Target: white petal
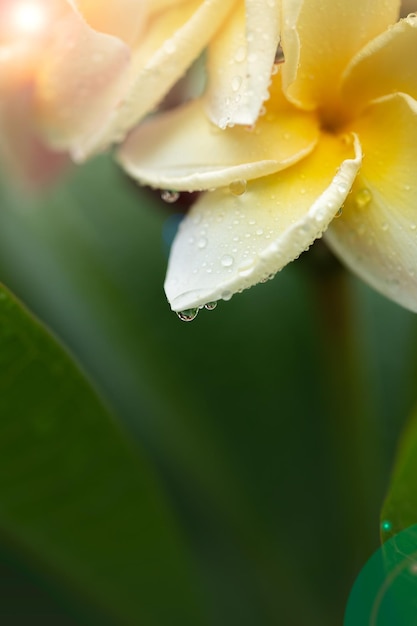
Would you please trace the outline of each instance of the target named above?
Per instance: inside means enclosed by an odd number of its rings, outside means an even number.
[[[407,308],[417,312],[417,185],[416,181],[417,143],[417,102],[408,96],[397,95],[381,99],[370,107],[366,115],[354,125],[359,135],[365,156],[362,168],[354,187],[345,204],[342,217],[332,223],[326,234],[326,239],[342,261],[378,291]]]
[[[246,0],[244,11],[243,3],[235,9],[231,17],[209,46],[208,68],[209,78],[207,101],[207,111],[213,122],[222,128],[232,124],[250,125],[256,121],[263,102],[268,98],[268,88],[275,56],[279,42],[279,19],[280,13],[279,0],[262,1],[258,0]]]
[[[318,142],[319,130],[315,116],[297,111],[285,101],[281,104],[274,98],[276,106],[271,107],[275,114],[266,114],[260,118],[255,128],[248,130],[238,126],[221,131],[207,119],[204,110],[204,102],[200,100],[189,103],[182,107],[156,117],[133,132],[119,151],[118,160],[127,172],[142,183],[158,188],[192,191],[224,186],[236,180],[257,178],[285,168],[306,156]]]
[[[250,182],[244,194],[236,196],[224,188],[202,196],[182,222],[172,248],[165,286],[167,296],[173,310],[180,311],[200,306],[219,299],[229,299],[232,295],[261,281],[274,274],[309,247],[316,238],[320,237],[342,204],[353,182],[361,162],[360,146],[355,138],[354,149],[335,137],[323,136],[315,151],[305,159],[287,170]]]

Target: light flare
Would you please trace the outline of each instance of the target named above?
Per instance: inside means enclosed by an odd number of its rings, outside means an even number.
[[[36,35],[42,32],[46,26],[48,21],[48,13],[44,2],[27,1],[25,2],[15,2],[9,13],[9,23],[10,33],[15,36],[20,35]]]

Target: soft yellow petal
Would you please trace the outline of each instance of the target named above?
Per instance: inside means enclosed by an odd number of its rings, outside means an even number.
[[[413,311],[417,311],[417,177],[416,173],[417,153],[417,102],[406,96],[398,95],[388,97],[373,105],[366,114],[354,127],[359,134],[364,153],[363,165],[353,191],[346,201],[341,218],[334,221],[326,234],[327,240],[335,251],[348,266],[378,291]]]
[[[342,88],[342,98],[352,115],[359,109],[374,99],[395,92],[403,92],[417,98],[417,16],[412,16],[399,22],[390,29],[372,41],[356,55],[344,73]]]
[[[140,35],[145,24],[148,11],[146,2],[135,0],[73,0],[74,4],[78,9],[88,24],[95,30],[115,36],[124,41],[131,47],[133,46]]]
[[[40,128],[54,148],[75,151],[83,138],[105,123],[110,113],[117,105],[121,94],[126,88],[130,57],[129,48],[117,38],[97,32],[90,28],[78,13],[69,9],[61,19],[56,21],[47,41],[43,56],[40,60],[36,78],[37,95],[36,108],[37,120]]]
[[[320,237],[343,203],[354,180],[361,161],[360,148],[356,140],[353,147],[332,136],[323,136],[315,151],[298,164],[277,174],[258,179],[248,184],[246,192],[241,195],[234,195],[226,188],[204,194],[182,222],[172,248],[165,286],[167,296],[173,310],[178,311],[201,306],[208,302],[220,299],[228,299],[234,294],[270,277],[308,248],[316,238]]]
[[[289,62],[284,64],[282,69],[285,89],[288,97],[295,103],[304,108],[311,109],[324,106],[330,108],[337,102],[340,77],[351,58],[371,39],[383,32],[388,26],[396,21],[399,8],[399,0],[333,0],[326,2],[322,0],[304,0],[304,2],[289,0],[283,0],[283,46],[285,55]],[[296,69],[291,56],[298,60]]]
[[[178,7],[169,8],[155,16],[136,50],[131,72],[131,85],[119,107],[114,112],[108,125],[99,132],[91,136],[78,151],[77,158],[81,159],[113,142],[121,141],[129,129],[156,106],[192,63],[199,55],[234,5],[235,0],[194,0],[182,4]]]
[[[129,174],[142,183],[155,187],[190,191],[225,186],[237,180],[257,178],[285,168],[306,156],[316,145],[319,134],[317,119],[311,114],[298,112],[285,101],[279,106],[275,97],[274,115],[268,113],[261,117],[255,128],[245,129],[239,126],[221,130],[207,119],[204,110],[204,101],[198,100],[156,117],[135,129],[118,153],[119,162]]]
[[[255,122],[263,102],[268,98],[268,89],[275,56],[279,40],[279,0],[262,1],[258,0],[247,0],[245,4],[240,2],[225,25],[210,44],[208,56],[208,67],[209,79],[207,99],[207,111],[212,121],[222,128],[234,124],[251,124]]]
[[[67,0],[76,7],[90,26],[94,29],[117,37],[123,40],[132,48],[138,43],[147,26],[148,18],[169,8],[176,7],[187,0],[77,0]]]

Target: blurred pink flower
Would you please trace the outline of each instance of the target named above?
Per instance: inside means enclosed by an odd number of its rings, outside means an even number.
[[[54,152],[69,153],[74,160],[79,161],[123,138],[128,130],[157,105],[203,49],[234,4],[232,0],[0,0],[0,155],[16,173],[25,173],[29,178],[44,179],[61,160]]]

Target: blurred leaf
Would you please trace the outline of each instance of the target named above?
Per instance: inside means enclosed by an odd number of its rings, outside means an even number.
[[[378,544],[378,517],[395,440],[414,385],[410,373],[412,315],[351,281],[347,284],[349,339],[354,357],[347,368],[340,338],[346,331],[338,310],[332,308],[331,283],[318,295],[317,285],[327,281],[321,272],[306,272],[313,260],[310,255],[285,269],[276,279],[220,304],[214,312],[202,311],[193,324],[183,324],[169,310],[162,288],[165,266],[163,234],[173,221],[172,212],[180,212],[182,202],[167,206],[147,191],[136,187],[106,158],[100,158],[75,171],[67,181],[41,199],[5,198],[0,216],[0,268],[5,281],[45,320],[73,351],[133,438],[141,443],[157,468],[194,553],[197,580],[203,588],[203,609],[211,626],[276,626],[331,626],[340,622],[349,589],[362,564]],[[337,330],[329,333],[328,317]],[[335,281],[346,281],[342,272]]]
[[[0,532],[29,555],[76,595],[80,593],[100,610],[96,624],[173,625],[173,616],[182,624],[196,625],[202,623],[195,606],[194,590],[183,545],[176,529],[176,524],[150,466],[136,448],[129,444],[124,435],[100,403],[83,376],[60,347],[4,288],[0,292]]]
[[[381,516],[381,523],[382,539],[388,539],[393,535],[417,523],[417,409],[415,409],[402,435],[388,493],[384,504]]]

